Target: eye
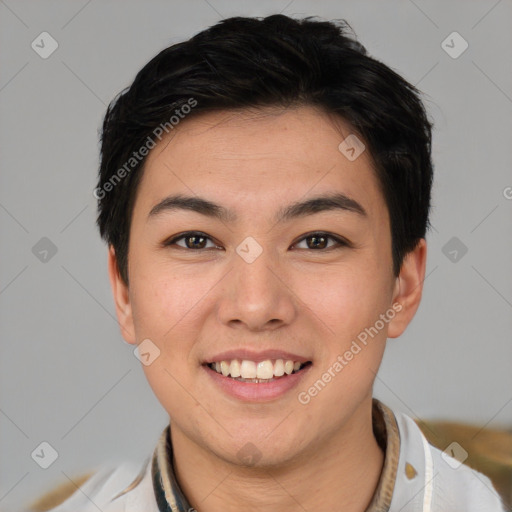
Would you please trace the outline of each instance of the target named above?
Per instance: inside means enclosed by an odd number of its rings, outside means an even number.
[[[299,243],[306,242],[306,249],[312,249],[316,251],[321,250],[329,250],[346,246],[351,246],[349,242],[339,237],[323,232],[314,232],[308,234],[300,239],[295,245]],[[200,250],[208,248],[207,244],[209,240],[212,244],[211,248],[220,248],[212,240],[211,238],[204,233],[196,231],[185,232],[163,243],[166,247],[174,245],[184,249]],[[329,240],[334,241],[334,245],[328,246]],[[182,240],[184,241],[184,245],[177,244]]]
[[[212,239],[202,232],[190,231],[177,236],[167,241],[162,245],[167,246],[177,245],[182,248],[187,249],[199,250],[204,249],[207,241]],[[179,241],[184,239],[185,246],[176,244]],[[212,247],[217,247],[214,243]]]
[[[348,242],[339,237],[323,232],[316,232],[308,234],[301,239],[300,239],[298,243],[306,242],[306,248],[311,249],[317,250],[328,249],[328,250],[350,245]],[[335,242],[334,246],[328,246],[328,240],[332,240]],[[307,242],[311,239],[311,243]]]

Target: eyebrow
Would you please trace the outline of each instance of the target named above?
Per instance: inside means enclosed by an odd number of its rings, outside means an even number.
[[[343,211],[355,213],[363,217],[367,217],[367,212],[360,203],[353,199],[342,193],[335,193],[315,197],[301,202],[295,202],[279,210],[274,218],[274,222],[283,222],[288,221],[294,218],[302,217],[325,211]],[[196,196],[187,196],[180,194],[166,197],[152,208],[148,216],[148,220],[165,212],[180,210],[189,210],[227,223],[232,222],[236,222],[238,218],[237,214],[224,207],[206,199]]]

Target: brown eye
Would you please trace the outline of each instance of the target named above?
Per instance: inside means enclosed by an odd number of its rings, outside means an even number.
[[[308,247],[318,249],[318,248],[323,249],[327,247],[329,237],[327,237],[323,235],[313,235],[305,239],[312,242],[308,243]]]
[[[205,249],[208,241],[211,241],[211,238],[200,232],[187,232],[172,239],[164,243],[165,246],[171,246],[175,245],[181,248],[186,249],[198,250]],[[177,244],[177,242],[182,240],[184,241],[184,245]],[[213,247],[216,247],[216,245],[212,243]]]
[[[306,248],[316,250],[333,249],[338,247],[348,246],[347,242],[340,238],[329,234],[321,232],[311,233],[302,238],[299,243],[306,241]],[[335,243],[334,245],[328,246],[329,240],[333,240]]]
[[[201,235],[193,235],[185,237],[184,236],[185,243],[188,248],[199,249],[197,248],[202,249],[205,247],[206,237],[205,237]]]
[[[175,246],[182,249],[188,249],[197,251],[214,248],[219,248],[212,240],[209,236],[201,232],[196,232],[192,231],[183,233],[163,243],[164,247],[170,247]],[[296,244],[306,242],[306,246],[300,249],[309,249],[323,252],[338,248],[351,246],[349,242],[339,237],[323,232],[314,232],[306,235]],[[211,242],[211,247],[206,247],[209,241]],[[329,241],[334,241],[334,244],[329,245]],[[183,241],[181,244],[176,243]]]

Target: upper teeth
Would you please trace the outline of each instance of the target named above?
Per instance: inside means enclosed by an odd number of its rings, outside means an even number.
[[[301,367],[302,363],[289,360],[278,359],[274,361],[268,360],[257,362],[246,360],[235,360],[216,362],[211,364],[212,369],[225,376],[230,376],[234,378],[240,377],[246,379],[270,379],[274,377],[279,377],[285,374],[290,374],[294,371],[298,371]]]

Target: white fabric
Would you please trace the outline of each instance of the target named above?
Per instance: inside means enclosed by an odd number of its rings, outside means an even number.
[[[389,512],[504,512],[505,509],[489,478],[450,457],[456,469],[450,465],[443,459],[442,452],[428,443],[425,437],[415,422],[407,415],[394,411],[400,436],[400,454],[395,487]],[[411,464],[418,473],[413,479],[407,478],[405,470],[406,463]]]
[[[405,414],[393,411],[396,419],[400,438],[400,453],[396,480],[391,505],[389,512],[506,512],[489,478],[463,464],[459,465],[452,458],[454,468],[443,459],[442,452],[428,443],[420,429],[412,419]],[[116,496],[124,491],[133,482],[144,467],[139,464],[127,463],[114,468],[101,469],[67,500],[51,512],[142,512],[159,512],[153,490],[150,460],[145,467],[144,475],[140,483],[131,490],[112,500]],[[410,464],[417,474],[411,479],[406,474],[406,464]]]
[[[143,479],[134,489],[113,500],[118,494],[123,492],[136,478],[144,467],[133,462],[127,462],[113,468],[107,465],[99,470],[65,501],[49,512],[96,512],[100,511],[105,512],[159,512],[153,490],[150,462],[146,464]]]

